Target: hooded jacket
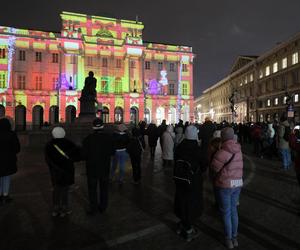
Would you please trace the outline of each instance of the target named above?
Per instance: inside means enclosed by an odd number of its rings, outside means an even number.
[[[242,181],[243,173],[243,161],[241,149],[241,145],[234,140],[228,140],[223,142],[220,150],[215,153],[210,166],[215,173],[216,173],[214,181],[215,186],[222,188],[232,188],[239,187],[243,185],[243,179]],[[234,156],[230,162],[230,163],[224,166],[231,158],[234,153]]]

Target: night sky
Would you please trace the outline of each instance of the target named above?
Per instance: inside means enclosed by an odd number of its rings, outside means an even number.
[[[6,26],[51,31],[60,31],[61,25],[59,14],[62,11],[66,11],[105,16],[123,19],[135,20],[136,15],[140,16],[139,20],[143,22],[145,27],[142,38],[146,41],[192,46],[197,58],[194,65],[194,95],[199,96],[204,89],[226,76],[238,55],[259,55],[274,47],[279,42],[284,41],[300,32],[300,0],[210,0],[206,1],[200,0],[90,0],[7,0],[1,2],[0,26]]]

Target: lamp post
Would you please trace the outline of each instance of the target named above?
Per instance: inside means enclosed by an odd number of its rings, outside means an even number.
[[[237,91],[235,90],[233,90],[233,91],[229,98],[228,97],[230,104],[230,106],[232,114],[232,122],[235,123],[236,112],[235,101]]]

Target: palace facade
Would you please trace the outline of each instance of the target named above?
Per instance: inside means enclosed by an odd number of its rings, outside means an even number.
[[[299,80],[300,70],[299,56],[300,50],[300,33],[287,41],[279,44],[273,48],[260,56],[239,56],[236,60],[229,74],[223,79],[204,91],[202,95],[195,100],[195,112],[196,120],[203,121],[207,115],[217,122],[225,120],[230,122],[265,121],[278,121],[283,113],[288,114],[289,117],[298,120],[300,108],[299,96],[300,92],[300,78]],[[234,106],[235,116],[232,111],[231,106],[234,102]],[[228,99],[232,97],[233,103]]]
[[[193,120],[193,63],[194,55],[191,47],[184,46],[160,44],[143,41],[142,34],[144,26],[142,22],[117,19],[66,12],[61,12],[62,28],[61,33],[39,31],[0,26],[0,117],[6,115],[14,118],[18,129],[23,129],[33,126],[39,127],[45,122],[52,124],[59,122],[73,122],[80,112],[79,100],[85,79],[89,71],[93,71],[97,80],[97,99],[99,103],[98,107],[105,122],[136,122],[140,120],[156,120],[159,124],[164,118],[170,123],[174,123],[180,118],[186,121]]]

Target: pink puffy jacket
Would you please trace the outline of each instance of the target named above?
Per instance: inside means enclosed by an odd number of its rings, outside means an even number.
[[[243,178],[243,161],[241,149],[241,145],[234,140],[228,140],[224,142],[223,141],[221,149],[216,152],[213,158],[210,166],[215,173],[216,173],[216,177],[214,181],[215,186],[222,188],[230,188],[241,187],[243,184],[242,176]],[[233,154],[235,155],[231,162],[222,169],[225,163],[229,161]]]

